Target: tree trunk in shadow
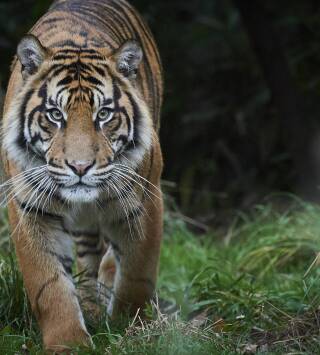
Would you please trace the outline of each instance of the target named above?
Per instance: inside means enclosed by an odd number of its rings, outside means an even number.
[[[314,132],[307,118],[303,96],[299,92],[297,86],[293,79],[279,38],[282,34],[276,32],[273,26],[273,20],[264,7],[262,0],[233,0],[236,6],[241,15],[242,19],[258,61],[263,71],[266,82],[271,92],[273,102],[278,112],[282,137],[281,138],[293,162],[296,176],[296,192],[301,193],[305,197],[318,200],[316,190],[318,182],[320,183],[320,176],[318,164],[312,151],[314,148],[314,140],[317,132]]]

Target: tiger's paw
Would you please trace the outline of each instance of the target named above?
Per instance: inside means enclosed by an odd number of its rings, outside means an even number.
[[[49,333],[45,335],[43,340],[45,349],[47,354],[72,354],[73,348],[79,346],[92,347],[93,343],[90,336],[88,332],[83,329],[66,329],[62,326],[61,329],[55,329],[57,330],[52,329]]]

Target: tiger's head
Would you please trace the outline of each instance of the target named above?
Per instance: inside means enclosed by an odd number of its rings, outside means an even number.
[[[152,138],[152,120],[135,80],[138,69],[143,57],[142,50],[137,42],[129,41],[124,44],[114,53],[108,53],[102,49],[87,49],[67,48],[54,50],[45,48],[36,37],[27,34],[18,45],[17,56],[21,65],[21,87],[15,98],[11,100],[4,129],[4,148],[9,158],[14,160],[23,171],[42,165],[46,167],[46,174],[53,181],[61,198],[73,202],[88,202],[96,200],[99,196],[101,186],[106,185],[109,177],[117,166],[125,165],[134,168],[139,165],[150,147]]]

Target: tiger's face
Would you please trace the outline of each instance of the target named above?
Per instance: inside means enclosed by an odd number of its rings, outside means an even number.
[[[141,48],[134,42],[126,43],[115,56],[108,57],[96,50],[82,50],[66,49],[51,53],[41,46],[40,42],[32,36],[27,36],[26,43],[21,42],[18,48],[18,56],[22,66],[23,88],[12,106],[11,114],[12,122],[8,128],[9,133],[4,142],[9,155],[19,163],[26,170],[40,164],[47,166],[46,174],[54,181],[58,193],[62,199],[73,202],[89,202],[98,199],[103,186],[107,186],[108,180],[117,166],[126,165],[135,168],[142,160],[151,143],[152,125],[149,113],[135,85],[135,75],[142,57]]]

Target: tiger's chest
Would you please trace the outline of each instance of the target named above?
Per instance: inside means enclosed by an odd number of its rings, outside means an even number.
[[[62,224],[64,228],[69,234],[74,235],[82,234],[85,235],[98,235],[106,240],[119,239],[119,231],[129,231],[137,223],[140,216],[140,209],[139,205],[134,205],[133,202],[128,203],[117,201],[109,201],[102,205],[87,205],[85,204],[76,206],[65,210],[63,214]]]

